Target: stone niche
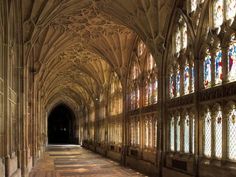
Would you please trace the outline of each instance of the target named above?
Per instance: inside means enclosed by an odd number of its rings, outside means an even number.
[[[117,152],[112,151],[108,151],[107,153],[107,157],[108,157],[115,161],[120,162],[121,160],[121,154]]]
[[[5,175],[5,167],[3,163],[1,157],[0,160],[0,177],[6,176]]]

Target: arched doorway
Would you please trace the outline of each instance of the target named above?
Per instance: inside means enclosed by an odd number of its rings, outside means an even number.
[[[76,131],[75,116],[72,110],[67,106],[63,104],[59,104],[61,105],[56,106],[51,112],[48,118],[48,143],[51,144],[76,144],[76,138],[75,133]]]

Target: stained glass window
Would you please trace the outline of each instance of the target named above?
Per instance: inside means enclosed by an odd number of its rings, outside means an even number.
[[[145,123],[145,146],[148,147],[149,133],[148,125],[148,121],[146,118]]]
[[[211,138],[212,140],[211,131],[211,115],[209,111],[209,109],[205,116],[204,125],[204,155],[208,157],[212,156],[211,155]]]
[[[192,123],[192,153],[196,152],[195,151],[195,119],[193,116]]]
[[[214,9],[213,11],[213,15],[214,27],[220,27],[223,22],[224,18],[224,7],[223,9],[224,5],[224,0],[215,0],[214,6],[213,9]]]
[[[190,92],[190,80],[189,67],[188,62],[185,66],[184,71],[184,94],[189,94]]]
[[[229,81],[233,81],[236,80],[236,42],[235,42],[231,44],[230,45],[228,51],[228,77]]]
[[[189,115],[187,114],[185,118],[184,127],[184,151],[185,153],[189,153]]]
[[[229,19],[233,19],[235,17],[236,13],[236,1],[234,0],[226,0],[226,19],[228,20]]]
[[[153,103],[157,103],[158,99],[158,82],[157,77],[154,78],[153,89],[153,97],[152,95],[153,99]]]
[[[157,93],[158,87],[157,82],[158,84],[156,68],[156,62],[150,52],[147,56],[146,70],[145,77],[145,95],[146,93],[145,100],[145,105],[149,105],[153,104],[157,102]]]
[[[180,128],[181,124],[180,120],[180,116],[177,117],[176,126],[176,151],[180,151]]]
[[[170,89],[169,87],[170,91],[170,98],[173,98],[174,97],[175,87],[174,78],[175,78],[173,73],[171,73],[170,76],[170,84],[169,82]]]
[[[181,33],[182,31],[182,48],[187,48],[187,40],[188,42],[187,36],[188,38],[187,31],[187,24],[184,22],[182,29]]]
[[[208,54],[207,54],[204,61],[204,86],[205,88],[209,88],[211,85],[211,56]]]
[[[148,60],[147,65],[147,71],[148,71],[152,70],[155,66],[155,62],[153,57],[150,53],[148,56],[148,58],[147,62]]]
[[[139,108],[140,104],[139,105],[140,95],[140,91],[138,87],[136,89],[136,101],[135,99],[136,103],[136,108]]]
[[[197,7],[197,0],[191,0],[191,12],[195,11]]]
[[[215,84],[219,84],[222,83],[222,51],[220,50],[216,53],[215,64]]]
[[[148,103],[149,105],[152,104],[152,90],[153,92],[152,88],[152,84],[150,80],[149,81],[148,94]]]
[[[215,138],[215,155],[217,158],[221,158],[222,156],[222,113],[223,112],[219,111],[218,112],[215,119],[215,136],[214,134]]]
[[[135,95],[135,91],[133,91],[135,90],[131,91],[131,109],[135,109],[135,98],[136,100]]]
[[[227,137],[228,141],[228,156],[230,160],[236,160],[236,111],[235,104],[229,115],[228,122],[228,131],[227,131],[228,133]]]
[[[174,144],[175,130],[175,124],[174,117],[172,117],[170,123],[170,147],[171,151],[174,151]]]
[[[145,102],[144,103],[146,107],[148,104],[149,88],[148,80],[146,78],[145,85],[145,99],[144,100]]]
[[[175,41],[176,47],[175,45],[176,49],[176,53],[180,52],[181,48],[181,33],[179,28],[178,26],[176,33],[176,37]]]
[[[176,96],[179,97],[180,95],[180,77],[181,79],[180,72],[180,68],[179,65],[176,73]]]
[[[191,88],[192,86],[191,91],[194,92],[195,90],[195,78],[194,67],[194,63],[191,68],[191,73],[192,71],[191,76],[191,81],[192,85]]]

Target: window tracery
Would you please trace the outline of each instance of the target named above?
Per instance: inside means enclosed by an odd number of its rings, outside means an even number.
[[[202,5],[204,2],[204,0],[191,0],[188,2],[190,2],[188,6],[189,7],[189,11],[190,17],[194,22],[193,25],[194,29],[197,29],[198,25],[199,25],[200,17],[202,10]]]
[[[112,74],[111,72],[111,86],[109,92],[109,99],[108,106],[109,114],[108,125],[109,143],[111,144],[115,144],[117,145],[121,143],[121,137],[122,139],[121,131],[122,133],[122,128],[121,123],[122,125],[122,119],[121,121],[120,116],[123,111],[123,99],[122,88],[121,83],[118,76],[114,71]],[[103,134],[105,134],[105,128],[103,131]],[[101,124],[104,125],[104,122]]]
[[[148,54],[146,62],[146,70],[144,74],[145,79],[144,84],[145,82],[145,88],[144,86],[145,92],[144,90],[145,96],[144,97],[145,103],[144,101],[145,106],[157,103],[158,97],[158,87],[157,70],[156,63],[152,55],[150,54]]]
[[[228,53],[228,80],[231,81],[235,81],[236,79],[236,46],[235,35],[232,35],[231,39],[231,43],[229,44]]]
[[[171,57],[172,58],[169,64],[169,87],[169,95],[170,99],[177,97],[180,97],[191,93],[194,92],[194,86],[195,88],[194,79],[194,62],[191,51],[190,50],[189,45],[191,45],[191,41],[189,40],[187,27],[187,23],[184,21],[182,16],[181,15],[178,19],[178,23],[177,24],[175,34],[171,37],[173,37],[173,46],[175,46],[173,55],[169,57]]]
[[[229,20],[231,25],[233,20],[236,14],[236,2],[233,0],[214,0],[213,5],[213,15],[212,13],[213,18],[213,22],[214,28],[220,28],[224,21]]]
[[[130,89],[130,111],[137,109],[142,109],[147,106],[149,106],[158,103],[158,74],[156,62],[154,58],[145,45],[142,41],[139,41],[137,48],[137,54],[135,60],[132,65],[132,71],[130,77],[130,83],[132,83]],[[133,115],[129,117],[130,121],[130,128],[131,134],[130,138],[131,146],[136,148],[140,145],[142,136],[142,143],[145,148],[152,148],[156,147],[156,140],[154,140],[154,137],[157,137],[157,122],[156,117],[154,112],[149,114],[142,114],[143,119],[137,115]],[[139,67],[143,65],[143,68]]]
[[[169,145],[170,151],[177,152],[183,151],[185,153],[194,153],[195,137],[195,123],[194,114],[187,111],[179,112],[179,110],[175,110],[178,112],[176,113],[172,113],[170,114],[169,127]],[[190,152],[190,148],[191,146],[191,150]],[[180,144],[184,143],[183,144],[183,145]]]
[[[234,0],[226,0],[226,19],[229,20],[233,20],[236,14],[236,1]]]
[[[223,22],[224,18],[224,10],[223,5],[224,7],[224,1],[222,0],[215,0],[213,7],[213,15],[214,27],[220,27]]]
[[[140,96],[139,79],[140,81],[140,70],[138,62],[136,62],[138,61],[134,62],[131,69],[130,82],[131,82],[130,85],[130,109],[133,110],[139,108]]]
[[[195,12],[200,4],[204,3],[205,0],[190,0],[190,12]]]
[[[111,99],[110,103],[111,105],[110,104],[111,115],[117,115],[122,113],[123,109],[123,105],[122,90],[121,82],[120,82],[119,78],[116,73],[113,73],[113,75],[111,79],[113,89],[112,87],[112,89],[110,95],[110,101]]]

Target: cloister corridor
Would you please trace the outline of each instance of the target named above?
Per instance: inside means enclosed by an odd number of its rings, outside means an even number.
[[[29,177],[81,177],[79,176],[88,177],[92,176],[95,177],[141,177],[145,175],[143,175],[131,169],[120,166],[119,163],[113,161],[107,158],[105,158],[98,154],[96,154],[77,145],[49,145],[46,151],[42,157],[37,163],[30,173]]]
[[[77,176],[120,177],[140,176],[157,177],[236,177],[236,0],[0,0],[0,177],[73,177]]]

